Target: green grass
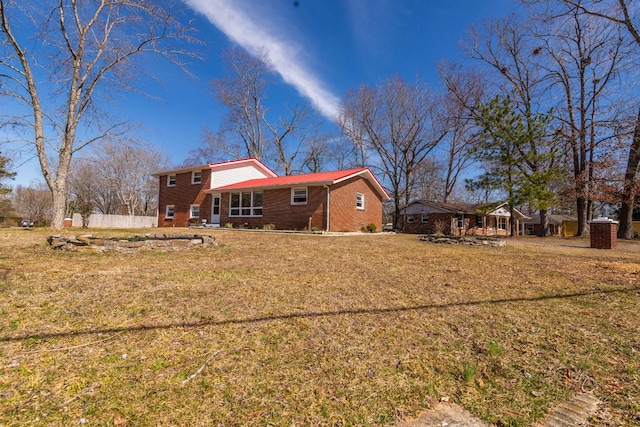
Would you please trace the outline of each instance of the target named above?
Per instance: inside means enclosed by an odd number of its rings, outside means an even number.
[[[210,231],[222,245],[214,248],[176,252],[142,252],[132,255],[53,252],[43,244],[47,231],[0,230],[0,425],[73,425],[84,419],[91,425],[294,425],[389,425],[426,409],[445,396],[487,421],[503,425],[528,425],[541,419],[554,405],[588,389],[602,401],[605,410],[593,424],[634,426],[640,401],[640,344],[637,315],[640,307],[640,253],[637,249],[606,251],[555,245],[535,245],[536,240],[509,241],[507,248],[437,246],[407,235],[339,237]],[[108,232],[90,230],[98,236]]]

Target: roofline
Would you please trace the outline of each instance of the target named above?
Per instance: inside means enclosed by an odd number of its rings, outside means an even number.
[[[418,203],[424,204],[444,210],[450,213],[461,213],[463,214],[471,212],[467,211],[463,211],[459,209],[452,209],[441,205],[437,202],[421,200],[416,200],[403,207],[401,210],[405,209],[409,206],[413,204]],[[488,206],[495,204],[495,206],[491,210],[487,212],[483,212],[486,216],[493,212],[506,205],[508,205],[507,202],[495,202],[493,203],[487,203]],[[517,209],[515,207],[513,211],[523,218],[529,218]],[[476,213],[475,211],[472,213]]]
[[[259,160],[255,158],[244,158],[242,159],[232,160],[201,165],[188,166],[154,173],[151,176],[157,177],[174,174],[207,169],[212,170],[215,168],[241,163],[252,163],[254,164],[272,177],[278,177],[278,175],[271,169]]]
[[[387,192],[369,168],[362,168],[362,169],[343,177],[333,180],[312,181],[295,183],[289,183],[265,185],[264,186],[257,184],[244,187],[238,185],[243,183],[229,184],[234,186],[234,188],[225,188],[225,186],[205,190],[206,193],[213,193],[237,191],[253,189],[266,189],[289,188],[293,188],[297,186],[311,186],[334,185],[362,174],[367,174],[367,180],[372,183],[376,192],[382,196],[383,200],[388,200],[391,198]],[[261,178],[248,181],[260,180]]]
[[[259,190],[269,189],[286,188],[290,188],[307,186],[313,186],[332,185],[336,182],[329,180],[323,181],[304,182],[298,183],[278,184],[264,185],[254,185],[243,187],[225,188],[226,186],[209,189],[204,191],[206,193],[212,193],[231,192],[235,191],[261,189]],[[229,184],[234,185],[241,184],[241,182],[236,184]],[[264,179],[262,178],[257,178],[256,180]]]
[[[382,196],[388,200],[392,198],[383,186],[382,186],[380,182],[377,178],[369,168],[362,168],[361,170],[352,174],[334,181],[335,184],[359,175],[365,173],[367,173],[371,179],[368,180],[373,182],[374,186],[377,187],[378,193]]]
[[[162,171],[151,174],[152,176],[157,177],[168,175],[193,171],[208,169],[210,165],[206,164],[203,164],[205,165],[198,165],[190,166],[174,169]]]
[[[278,177],[278,174],[266,165],[256,158],[244,158],[240,159],[234,160],[212,163],[207,166],[212,169],[240,163],[252,163],[262,169],[266,172],[273,177]]]

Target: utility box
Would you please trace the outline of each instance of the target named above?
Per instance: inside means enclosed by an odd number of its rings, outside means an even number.
[[[590,221],[590,244],[591,248],[604,249],[615,249],[617,246],[617,228],[618,222],[606,217],[603,217]]]

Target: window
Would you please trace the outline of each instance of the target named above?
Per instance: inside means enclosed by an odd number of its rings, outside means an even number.
[[[483,228],[483,219],[482,215],[477,215],[476,218],[476,226],[479,228]]]
[[[365,204],[365,195],[361,193],[356,193],[356,208],[360,210],[364,210]]]
[[[463,229],[464,227],[464,216],[462,215],[456,215],[456,221],[458,230],[459,229]]]
[[[501,230],[506,230],[507,226],[507,218],[505,217],[500,217],[496,220],[498,220],[498,223],[497,228]]]
[[[173,205],[168,205],[166,206],[165,217],[167,219],[172,219],[174,218],[175,206]]]
[[[193,171],[192,174],[192,184],[198,184],[202,182],[202,171]]]
[[[174,174],[167,176],[167,186],[170,187],[175,186],[176,182],[176,175]]]
[[[423,224],[427,224],[429,221],[429,215],[424,213],[421,216],[421,221]]]
[[[406,219],[407,221],[407,223],[412,223],[414,222],[414,218],[413,215],[407,215]]]
[[[190,205],[190,218],[199,218],[200,216],[200,205],[195,204],[191,204],[193,205]]]
[[[213,215],[219,215],[220,213],[220,197],[214,197],[213,200]]]
[[[239,192],[239,193],[230,193],[230,205],[229,216],[262,216],[263,210],[262,211],[263,203],[263,192]],[[214,207],[214,214],[215,212],[215,205]]]
[[[294,205],[299,205],[306,204],[307,202],[307,196],[308,196],[306,187],[302,187],[304,188],[293,188],[291,194],[291,204]]]

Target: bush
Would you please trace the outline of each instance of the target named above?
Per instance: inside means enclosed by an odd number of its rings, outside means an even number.
[[[233,228],[233,223],[229,222],[225,224],[225,228]]]
[[[372,223],[371,223],[366,226],[366,231],[370,233],[375,233],[377,229],[376,225]]]

